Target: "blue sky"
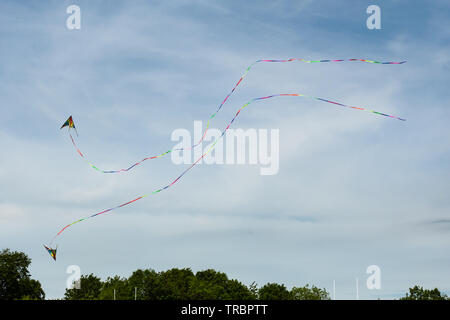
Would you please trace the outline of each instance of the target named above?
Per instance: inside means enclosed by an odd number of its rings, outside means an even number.
[[[23,251],[32,258],[31,275],[42,283],[49,299],[64,296],[68,265],[79,265],[83,274],[128,276],[138,268],[152,268],[159,271],[175,267],[190,267],[195,271],[213,267],[247,284],[277,282],[290,287],[308,283],[331,290],[335,279],[337,299],[355,299],[355,278],[359,278],[359,295],[363,299],[399,297],[415,284],[450,292],[450,204],[448,193],[450,189],[449,72],[449,4],[445,1],[149,1],[97,1],[1,1],[0,6],[0,109],[0,247]],[[304,93],[403,117],[404,122],[300,98],[274,99],[249,106],[234,123],[234,128],[280,129],[280,170],[276,176],[260,176],[258,165],[198,165],[174,187],[107,215],[75,225],[60,237],[58,259],[55,264],[42,248],[63,225],[162,187],[187,167],[173,164],[168,157],[150,161],[127,174],[102,175],[89,168],[75,153],[66,132],[58,130],[68,115],[73,115],[79,133],[78,144],[91,160],[102,168],[119,169],[146,156],[162,153],[176,144],[169,137],[177,127],[192,130],[195,119],[206,121],[249,65],[257,59],[285,59],[293,57],[308,59],[360,58],[383,61],[409,61],[402,65],[379,65],[362,63],[306,64],[300,62],[256,65],[211,125],[221,130],[247,99],[277,93]],[[382,290],[365,289],[366,268],[373,263],[381,267]],[[73,3],[81,7],[81,30],[66,29],[66,8]],[[368,30],[366,8],[372,4],[380,5],[382,30]]]

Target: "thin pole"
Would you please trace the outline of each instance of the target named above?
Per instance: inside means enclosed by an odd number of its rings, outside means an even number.
[[[116,300],[116,290],[114,288],[114,300]]]
[[[356,278],[356,300],[359,300],[359,293],[358,282],[358,278]]]
[[[135,300],[137,300],[137,287],[135,287]]]
[[[336,300],[335,283],[335,280],[333,280],[333,300]]]

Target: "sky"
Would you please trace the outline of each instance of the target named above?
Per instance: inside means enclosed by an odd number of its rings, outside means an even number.
[[[71,265],[79,266],[83,275],[92,273],[104,279],[116,275],[127,277],[136,269],[151,268],[159,272],[176,267],[197,271],[213,268],[247,284],[284,283],[288,288],[311,284],[333,293],[333,282],[337,299],[355,299],[357,278],[359,299],[394,299],[403,296],[414,284],[450,293],[450,131],[449,127],[450,9],[449,1],[362,1],[222,1],[216,0],[130,1],[0,1],[0,8],[0,247],[24,252],[32,259],[31,276],[40,281],[48,299],[63,297]],[[175,129],[193,130],[195,120],[205,123],[250,64],[259,59],[287,59],[292,57],[310,60],[356,58],[380,61],[408,61],[398,66],[354,62],[328,63],[257,63],[210,125],[222,131],[239,108],[251,98],[281,93],[302,93],[407,118],[406,122],[299,97],[275,98],[247,106],[233,124],[233,129],[279,129],[279,172],[274,175],[260,175],[260,164],[197,165],[171,188],[107,214],[76,224],[59,236],[57,262],[53,261],[43,248],[64,225],[163,187],[190,165],[172,163],[170,155],[146,162],[125,174],[102,174],[89,167],[76,153],[66,130],[59,130],[63,122],[72,114],[79,134],[77,144],[91,162],[103,169],[122,169],[145,157],[163,153],[177,144],[170,138]],[[81,30],[67,29],[67,6],[74,4],[81,8]],[[366,25],[368,6],[375,4],[381,8],[381,29],[369,30]],[[381,272],[381,288],[368,290],[366,267],[377,264]]]

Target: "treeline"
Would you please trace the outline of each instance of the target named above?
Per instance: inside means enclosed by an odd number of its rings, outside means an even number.
[[[247,286],[235,279],[231,279],[224,273],[210,269],[194,273],[190,268],[181,269],[174,268],[166,271],[158,272],[151,269],[141,270],[136,270],[127,278],[116,276],[108,278],[104,281],[92,274],[82,276],[73,289],[66,289],[63,299],[70,300],[174,300],[207,300],[322,300],[329,300],[330,296],[326,290],[313,286],[293,287],[290,291],[282,284],[268,283],[259,288],[254,282]],[[13,252],[8,249],[3,249],[0,253],[0,300],[45,300],[45,294],[39,281],[32,279],[28,270],[32,260],[23,252]],[[449,298],[437,289],[428,290],[415,285],[401,300],[448,300]]]
[[[247,286],[237,280],[228,278],[226,274],[210,269],[194,273],[190,268],[181,269],[174,268],[166,271],[158,272],[151,269],[134,271],[129,278],[122,278],[118,276],[107,278],[105,282],[92,274],[81,276],[79,283],[74,284],[74,288],[66,290],[64,298],[68,300],[130,300],[134,299],[141,300],[269,300],[326,300],[330,299],[328,291],[312,286],[294,287],[289,291],[283,284],[269,283],[259,288],[255,283]]]
[[[23,252],[12,252],[8,249],[3,249],[0,253],[0,300],[13,300],[17,299],[28,300],[41,300],[45,299],[45,294],[41,286],[40,282],[31,278],[28,268],[31,263],[31,259]]]

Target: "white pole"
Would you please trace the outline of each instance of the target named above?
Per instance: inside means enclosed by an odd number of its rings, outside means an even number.
[[[333,280],[333,300],[336,300],[335,283],[335,280]]]
[[[135,300],[137,300],[137,287],[135,287]]]
[[[359,293],[358,282],[358,278],[356,278],[356,300],[359,300]]]
[[[116,300],[116,290],[114,288],[114,300]]]

